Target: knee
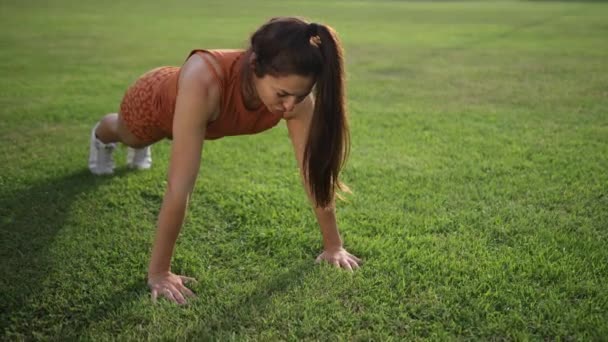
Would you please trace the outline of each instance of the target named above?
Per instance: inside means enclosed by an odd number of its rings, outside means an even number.
[[[108,127],[114,131],[117,131],[118,125],[118,114],[116,113],[111,113],[104,116],[101,121],[104,126]]]

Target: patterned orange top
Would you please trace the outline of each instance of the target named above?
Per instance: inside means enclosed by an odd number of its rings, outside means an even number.
[[[222,78],[218,75],[211,64],[209,68],[220,85],[220,113],[217,119],[207,125],[206,139],[216,139],[227,136],[258,133],[273,127],[281,120],[282,114],[273,114],[262,104],[256,110],[249,110],[245,107],[241,91],[241,76],[242,61],[245,51],[241,50],[193,50],[188,57],[194,54],[209,54],[217,61],[222,71]],[[156,120],[160,128],[171,139],[174,112],[178,88],[179,68],[170,67],[165,70],[164,76],[159,77],[154,99],[156,111]]]

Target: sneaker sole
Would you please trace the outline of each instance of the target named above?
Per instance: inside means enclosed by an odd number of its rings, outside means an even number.
[[[111,175],[115,172],[112,170],[108,171],[104,170],[99,170],[89,169],[92,174],[99,176],[107,175]]]

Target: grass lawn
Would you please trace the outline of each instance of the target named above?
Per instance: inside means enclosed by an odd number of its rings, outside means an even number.
[[[522,340],[602,340],[608,336],[608,19],[608,2],[496,1],[208,1],[111,1],[5,1],[0,2],[0,273],[0,321],[3,340],[66,339],[103,340],[406,340],[429,339]],[[250,33],[269,17],[279,15],[300,15],[335,26],[345,44],[348,76],[348,101],[352,132],[352,153],[342,177],[355,193],[338,206],[339,223],[346,249],[366,261],[354,274],[313,262],[322,249],[319,229],[299,181],[295,160],[284,124],[260,135],[225,138],[205,144],[202,168],[173,260],[173,271],[199,279],[192,288],[199,296],[184,308],[162,301],[153,306],[145,280],[156,220],[165,189],[169,141],[153,146],[154,166],[149,172],[130,172],[124,168],[125,149],[117,151],[118,172],[114,177],[94,177],[86,170],[90,129],[103,114],[116,111],[126,87],[145,71],[161,65],[181,65],[192,48],[244,48]]]

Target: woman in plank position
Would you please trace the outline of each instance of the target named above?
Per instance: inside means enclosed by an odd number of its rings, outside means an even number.
[[[348,190],[338,179],[348,153],[349,137],[344,95],[344,73],[342,48],[332,27],[292,17],[272,18],[253,33],[248,50],[193,50],[181,67],[160,67],[145,73],[127,91],[120,106],[120,112],[106,115],[94,127],[91,134],[89,169],[96,175],[113,174],[114,164],[111,154],[119,141],[128,146],[127,163],[130,168],[147,169],[152,165],[150,145],[164,138],[172,139],[168,184],[159,215],[156,235],[148,271],[148,283],[154,301],[159,295],[181,304],[193,294],[183,283],[194,279],[172,273],[170,265],[175,244],[184,219],[187,204],[199,170],[203,145],[205,139],[216,139],[226,136],[257,133],[275,126],[281,119],[285,119],[305,188],[322,231],[324,250],[317,258],[349,270],[359,267],[361,261],[343,248],[336,221],[335,208],[336,189]]]

